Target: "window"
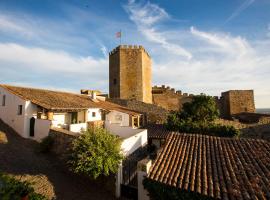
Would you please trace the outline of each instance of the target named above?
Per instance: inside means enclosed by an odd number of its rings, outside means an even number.
[[[113,84],[116,85],[117,83],[117,79],[113,79]]]
[[[22,105],[18,105],[18,109],[17,113],[18,115],[22,115],[22,111],[23,107]]]
[[[5,106],[6,100],[6,95],[3,95],[2,102],[2,106]]]
[[[96,112],[92,112],[92,117],[96,117]]]
[[[122,115],[119,115],[119,114],[115,116],[115,120],[118,121],[122,121]]]

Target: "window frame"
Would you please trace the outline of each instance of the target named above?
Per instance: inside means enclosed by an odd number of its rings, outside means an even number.
[[[23,113],[23,105],[18,105],[17,110],[17,115],[22,115]]]
[[[2,106],[6,106],[6,95],[3,95],[2,98]]]

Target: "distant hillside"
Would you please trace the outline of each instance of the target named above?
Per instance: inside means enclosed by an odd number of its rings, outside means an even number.
[[[266,114],[270,114],[270,108],[257,108],[256,111],[258,113]]]

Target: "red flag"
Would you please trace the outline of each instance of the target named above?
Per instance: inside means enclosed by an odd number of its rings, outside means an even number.
[[[121,38],[121,31],[120,31],[116,33],[116,38]]]

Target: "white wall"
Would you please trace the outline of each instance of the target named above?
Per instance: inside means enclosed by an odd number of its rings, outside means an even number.
[[[87,128],[87,124],[85,123],[81,123],[77,124],[70,124],[69,129],[69,131],[75,132],[79,132],[78,133],[82,131],[85,131]]]
[[[98,121],[102,119],[102,117],[101,110],[98,108],[91,108],[87,110],[86,115],[86,119],[87,123],[89,121]],[[93,112],[97,113],[96,114],[96,115],[94,118],[92,115]]]
[[[33,140],[34,139],[38,141],[41,141],[43,138],[48,136],[49,134],[50,126],[51,122],[50,120],[36,119],[35,122],[35,132]]]
[[[70,113],[54,113],[53,116],[52,125],[53,127],[62,128],[67,128],[70,123],[71,119]]]
[[[147,129],[136,129],[141,131],[140,132],[134,135],[124,139],[122,143],[121,148],[125,156],[127,156],[129,155],[139,148],[145,146],[147,143]]]
[[[79,113],[78,111],[77,119],[77,123],[85,123],[85,117],[86,119],[85,115],[85,111],[80,111]]]
[[[38,110],[37,106],[29,101],[26,101],[25,107],[25,111],[24,128],[24,132],[27,137],[31,138],[30,135],[30,120],[32,117],[37,118],[37,110]],[[36,133],[35,134],[36,136]]]
[[[26,101],[13,94],[9,92],[5,89],[1,87],[0,88],[0,118],[7,124],[14,129],[17,133],[26,138],[29,137],[29,132],[28,134],[25,130],[25,119],[24,114],[25,116],[25,111]],[[23,107],[22,115],[19,115],[17,114],[18,110],[18,105],[22,105]],[[6,96],[5,106],[2,106],[2,103],[3,95],[7,95]]]
[[[112,111],[106,115],[106,123],[107,121],[110,122],[112,124],[120,124],[120,126],[129,126],[129,116],[128,114],[116,111]]]

